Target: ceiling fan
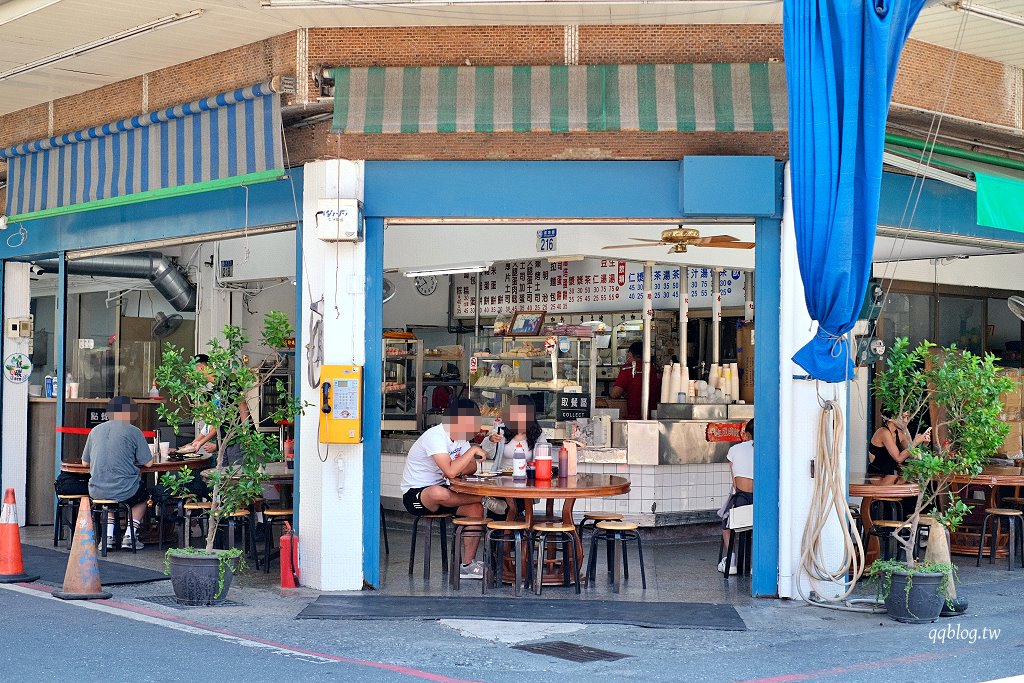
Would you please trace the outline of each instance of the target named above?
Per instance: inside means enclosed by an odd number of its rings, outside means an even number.
[[[678,227],[664,230],[661,234],[660,240],[642,238],[629,238],[640,244],[611,245],[603,247],[603,249],[615,249],[649,247],[661,245],[671,246],[669,253],[686,253],[688,247],[706,247],[740,249],[750,249],[755,246],[753,242],[743,242],[730,235],[714,235],[702,238],[698,229]]]

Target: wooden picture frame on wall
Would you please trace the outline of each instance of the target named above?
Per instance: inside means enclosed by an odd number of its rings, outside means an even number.
[[[543,311],[517,311],[514,316],[505,334],[507,336],[538,336],[542,328],[546,313]]]

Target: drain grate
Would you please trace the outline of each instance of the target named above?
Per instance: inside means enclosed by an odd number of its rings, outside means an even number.
[[[536,654],[549,656],[579,663],[602,661],[614,661],[631,656],[624,654],[563,641],[552,641],[548,642],[515,646],[511,648]]]
[[[182,610],[193,609],[197,609],[211,607],[234,607],[243,606],[243,604],[232,600],[226,600],[218,605],[208,606],[195,606],[179,604],[174,595],[165,595],[159,596],[142,597],[138,599],[160,605]]]

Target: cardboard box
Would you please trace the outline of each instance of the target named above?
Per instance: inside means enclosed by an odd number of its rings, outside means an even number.
[[[1002,446],[996,452],[1000,455],[1013,457],[1022,454],[1022,423],[1018,421],[1009,423],[1010,430],[1006,437]]]
[[[1020,419],[1020,415],[1022,411],[1022,390],[1020,370],[1016,368],[1006,368],[999,371],[1000,376],[1008,377],[1013,380],[1015,384],[1015,388],[1009,392],[1003,393],[1000,397],[1004,407],[1005,421],[1016,421]]]

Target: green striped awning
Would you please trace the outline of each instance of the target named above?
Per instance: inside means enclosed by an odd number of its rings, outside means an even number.
[[[784,131],[788,128],[785,71],[783,63],[754,63],[750,64],[717,64],[455,67],[342,67],[331,70],[335,85],[333,131],[368,134],[401,133],[625,131]]]

